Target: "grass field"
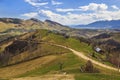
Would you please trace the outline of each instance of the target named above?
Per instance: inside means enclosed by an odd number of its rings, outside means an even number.
[[[0,32],[4,31],[11,28],[14,28],[15,24],[9,24],[8,22],[8,24],[1,22],[0,23]],[[8,28],[8,26],[9,26],[9,27]]]
[[[76,73],[77,70],[77,73],[80,72],[79,69],[80,65],[83,65],[84,63],[81,59],[81,61],[78,60],[80,59],[71,53],[66,53],[68,54],[63,54],[58,56],[57,59],[50,63],[42,66],[42,67],[37,69],[24,74],[18,77],[34,76],[37,76],[45,74],[53,74],[60,73],[61,72],[60,68],[60,64],[58,63],[62,63],[63,64],[63,68],[62,71],[64,71],[68,73]]]
[[[43,44],[38,47],[42,47],[36,52],[33,53],[38,54],[36,53],[40,51],[43,53],[51,53],[51,56],[49,55],[44,58],[40,58],[23,63],[19,64],[9,67],[1,69],[0,70],[0,75],[2,78],[5,73],[6,77],[13,77],[17,78],[28,77],[36,77],[48,75],[56,75],[56,74],[60,75],[66,73],[69,75],[70,75],[74,76],[75,80],[120,80],[120,74],[117,72],[116,72],[106,69],[100,67],[95,65],[93,66],[96,67],[101,72],[97,73],[84,73],[80,71],[80,67],[86,64],[86,61],[78,57],[71,52],[62,48],[54,46],[52,46],[47,44]],[[46,30],[39,30],[35,35],[35,40],[39,41],[43,40],[42,41],[53,43],[64,45],[72,48],[78,51],[83,52],[87,55],[88,55],[93,52],[92,47],[87,45],[86,43],[81,42],[78,40],[74,38],[65,38],[64,36],[58,35],[57,35]],[[12,73],[8,73],[8,72],[13,69],[14,71]],[[62,65],[62,70],[61,67],[61,63]],[[60,53],[64,53],[65,54],[62,54]],[[59,51],[60,54],[59,54],[58,54]],[[44,64],[41,63],[43,62]],[[13,75],[14,74],[16,75]]]
[[[44,41],[51,43],[53,43],[63,45],[71,48],[84,53],[85,55],[92,58],[93,59],[108,65],[110,66],[114,66],[115,68],[115,66],[108,62],[105,62],[101,61],[101,58],[104,57],[106,57],[96,52],[92,49],[92,46],[87,44],[88,43],[80,42],[78,39],[70,37],[69,38],[65,38],[65,37],[58,34],[50,33],[49,31],[45,30],[41,30],[37,33],[36,37],[37,35],[37,39],[41,39],[40,38]],[[92,55],[91,57],[92,53],[96,53],[95,54],[96,57],[92,57]]]
[[[98,74],[97,73],[95,74],[90,73],[92,74],[89,73],[86,73],[84,74],[78,74],[75,76],[75,80],[120,80],[120,76],[117,76],[113,74],[109,75],[105,74]]]
[[[120,75],[116,73],[115,75],[114,72],[106,70],[102,70],[101,68],[98,68],[102,71],[99,73],[82,73],[80,70],[80,66],[84,65],[86,62],[83,60],[79,58],[72,53],[69,53],[61,55],[58,57],[53,61],[47,64],[42,66],[42,67],[36,69],[21,75],[17,76],[17,77],[21,78],[19,77],[34,77],[48,75],[63,74],[65,72],[68,74],[76,75],[74,76],[75,80],[118,80],[120,79]],[[63,63],[63,67],[62,71],[60,70],[59,65],[60,61],[61,62]],[[106,73],[101,72],[103,71]]]
[[[89,45],[83,42],[80,42],[80,41],[74,38],[65,38],[65,37],[58,34],[50,33],[49,31],[45,30],[41,30],[38,32],[37,33],[35,36],[38,37],[35,39],[39,40],[40,39],[47,42],[59,44],[67,46],[79,51],[84,52],[87,54],[94,52],[93,51],[91,46],[87,46]]]

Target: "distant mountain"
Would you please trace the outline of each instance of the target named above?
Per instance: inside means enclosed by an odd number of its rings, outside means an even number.
[[[45,20],[45,22],[53,25],[57,25],[64,26],[62,24],[49,20]]]
[[[95,29],[120,29],[120,20],[112,20],[110,21],[98,21],[91,23],[87,25],[79,25],[73,27],[77,28],[82,28]]]
[[[21,19],[13,18],[0,18],[0,32],[2,35],[6,35],[9,36],[6,34],[17,35],[15,34],[19,35],[30,31],[30,32],[35,30],[38,29],[45,29],[61,33],[71,36],[86,37],[90,37],[100,33],[102,33],[102,31],[94,30],[90,30],[86,29],[88,30],[84,29],[86,30],[74,29],[69,27],[61,24],[57,22],[49,20],[41,21],[37,19],[33,18],[25,20]]]
[[[0,18],[0,32],[4,31],[8,29],[15,28],[20,28],[29,29],[27,30],[32,29],[42,29],[55,30],[59,31],[64,30],[69,30],[69,27],[68,27],[56,22],[48,20],[46,20],[43,22],[37,19],[33,18],[26,20],[14,18]]]
[[[101,29],[95,30],[96,29],[92,30],[91,30],[90,26],[89,29],[77,29],[71,28],[67,26],[61,24],[57,22],[49,20],[41,21],[37,19],[33,18],[25,20],[16,18],[0,18],[0,40],[2,35],[2,38],[3,36],[5,40],[7,35],[7,37],[10,37],[10,35],[13,36],[19,35],[29,32],[33,31],[37,29],[45,29],[61,33],[71,36],[75,36],[80,37],[88,38],[98,35],[102,33],[109,32],[120,32],[120,30],[116,29],[115,31],[114,29],[110,30],[106,29],[107,30],[99,30]],[[84,26],[85,28],[85,25]]]
[[[0,18],[0,42],[1,42],[10,38],[21,35],[26,33],[35,31],[37,29],[44,29],[56,32],[63,33],[64,33],[70,30],[70,28],[68,27],[53,21],[47,20],[44,21],[44,22],[34,18],[28,19],[27,20],[15,18]]]
[[[0,22],[7,23],[9,23],[20,24],[23,20],[15,18],[0,18]]]

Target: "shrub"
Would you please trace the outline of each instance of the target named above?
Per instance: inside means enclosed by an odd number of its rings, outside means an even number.
[[[81,66],[80,70],[83,72],[92,73],[96,73],[100,71],[92,65],[94,64],[89,60],[88,60],[86,64],[82,66]]]

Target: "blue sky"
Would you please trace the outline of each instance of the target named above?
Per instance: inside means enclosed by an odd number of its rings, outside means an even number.
[[[0,17],[8,17],[19,18],[26,19],[33,18],[37,18],[41,20],[50,19],[50,20],[58,22],[65,25],[71,25],[86,24],[97,21],[102,20],[116,20],[120,19],[120,0],[0,0]]]

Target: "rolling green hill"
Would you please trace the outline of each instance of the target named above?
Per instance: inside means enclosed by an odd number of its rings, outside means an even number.
[[[82,72],[81,69],[82,66],[86,65],[86,61],[81,58],[78,57],[68,50],[54,45],[49,45],[52,44],[58,44],[66,46],[74,49],[81,52],[85,53],[85,55],[89,55],[87,54],[94,52],[91,46],[86,43],[82,42],[75,38],[69,37],[65,35],[62,35],[58,33],[46,30],[40,29],[42,30],[36,30],[35,32],[31,32],[22,36],[21,36],[16,40],[11,40],[8,42],[6,42],[0,46],[4,45],[4,50],[0,53],[3,54],[7,53],[11,54],[6,56],[10,59],[7,59],[4,63],[5,67],[0,68],[0,78],[4,79],[8,79],[15,78],[12,80],[16,80],[20,78],[21,78],[24,80],[30,77],[32,79],[33,77],[33,80],[38,77],[44,80],[46,74],[47,75],[51,75],[55,77],[57,77],[56,75],[60,76],[58,75],[64,76],[69,80],[69,77],[72,77],[76,80],[119,80],[120,78],[119,73],[114,71],[102,68],[96,65],[92,65],[99,71],[97,72],[90,73],[88,72]],[[21,47],[19,49],[19,46],[23,46]],[[61,76],[60,78],[58,77],[58,79],[61,79]],[[51,76],[47,76],[47,77],[51,77]],[[67,78],[66,76],[68,75],[68,77]],[[9,45],[6,44],[10,43],[9,44]],[[14,49],[14,50],[11,49],[15,48]],[[54,78],[52,77],[52,79],[51,80]]]

